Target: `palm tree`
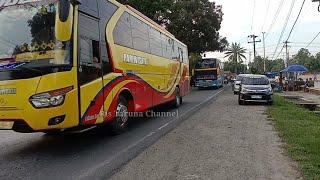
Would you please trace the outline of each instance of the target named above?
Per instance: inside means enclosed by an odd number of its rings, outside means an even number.
[[[235,73],[237,73],[237,67],[239,62],[241,63],[243,58],[246,59],[245,55],[243,55],[247,52],[246,51],[243,47],[241,47],[240,43],[232,43],[231,47],[229,47],[227,51],[225,53],[226,56],[224,57],[228,57],[229,61],[235,64]]]

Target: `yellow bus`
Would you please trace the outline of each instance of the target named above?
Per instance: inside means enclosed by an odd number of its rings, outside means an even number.
[[[151,107],[170,102],[175,109],[181,105],[183,96],[187,95],[189,91],[189,65],[187,46],[175,38],[171,33],[131,7],[123,5],[113,0],[0,0],[0,129],[25,133],[32,132],[39,132],[52,133],[70,131],[82,131],[96,126],[100,124],[110,123],[116,132],[123,132],[126,128],[131,112],[145,112]]]

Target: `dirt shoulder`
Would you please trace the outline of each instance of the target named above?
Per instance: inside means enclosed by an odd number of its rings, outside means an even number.
[[[300,173],[296,171],[296,163],[287,157],[281,141],[270,122],[265,114],[266,107],[257,105],[241,106],[237,105],[237,96],[234,96],[230,90],[221,94],[216,101],[199,111],[182,124],[175,130],[166,135],[153,145],[145,150],[137,157],[125,166],[111,178],[115,180],[138,179],[136,180],[149,179],[239,179],[301,179]]]

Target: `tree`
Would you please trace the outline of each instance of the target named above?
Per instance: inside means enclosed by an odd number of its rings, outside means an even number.
[[[235,67],[235,73],[238,73],[237,68],[238,70],[238,63],[241,63],[243,58],[246,59],[245,55],[244,55],[246,51],[245,49],[241,47],[240,43],[232,43],[231,47],[225,52],[226,57],[228,57],[229,62],[233,62],[232,63]]]
[[[193,74],[193,69],[194,69],[196,64],[199,59],[200,61],[202,57],[201,56],[201,55],[194,53],[190,53],[189,58],[189,68],[190,74],[194,75]]]
[[[308,49],[303,48],[302,47],[296,55],[295,54],[291,62],[290,63],[290,64],[294,64],[305,65],[309,59],[311,55],[311,54]]]
[[[235,65],[233,62],[229,61],[230,62],[224,62],[224,71],[230,71],[232,73],[236,73],[235,69],[236,71],[236,69],[241,73],[247,73],[247,66],[244,64],[239,63]]]
[[[207,0],[177,0],[172,7],[172,11],[169,16],[170,23],[168,25],[168,29],[179,39],[187,45],[190,52],[197,53],[201,53],[207,51],[213,51],[217,50],[222,51],[226,48],[228,44],[225,38],[223,38],[219,35],[219,31],[221,27],[222,17],[223,15],[221,6],[216,6],[214,2],[210,2]]]

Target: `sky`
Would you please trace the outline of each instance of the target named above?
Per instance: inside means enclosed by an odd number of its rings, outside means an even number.
[[[209,0],[216,2],[217,5],[222,5],[222,9],[224,14],[221,28],[219,32],[221,36],[226,37],[229,43],[236,42],[241,43],[241,46],[247,49],[247,61],[249,61],[249,52],[252,53],[251,59],[253,59],[253,44],[249,44],[248,41],[252,41],[247,36],[253,34],[259,36],[257,39],[262,41],[256,45],[258,55],[263,56],[263,36],[261,32],[266,32],[265,44],[266,50],[266,57],[273,58],[285,56],[285,49],[280,53],[283,46],[283,42],[287,40],[290,31],[299,13],[303,0],[283,0],[283,4],[279,13],[273,26],[271,27],[274,18],[282,0]],[[319,4],[310,0],[306,0],[300,16],[288,41],[290,42],[289,52],[290,56],[295,54],[302,48],[306,47],[320,31],[320,13],[317,9]],[[320,35],[308,48],[311,53],[315,54],[320,51]],[[291,4],[294,2],[293,8],[281,40],[280,37],[290,10]],[[207,53],[207,56],[216,56],[220,57],[224,54],[216,53]],[[277,49],[278,42],[280,43]]]

